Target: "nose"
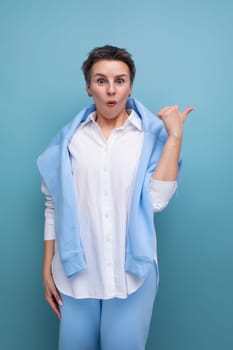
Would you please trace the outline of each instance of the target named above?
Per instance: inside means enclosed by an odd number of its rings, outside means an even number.
[[[115,92],[115,87],[114,82],[109,82],[108,86],[107,87],[107,91],[108,95],[115,95],[116,91]]]

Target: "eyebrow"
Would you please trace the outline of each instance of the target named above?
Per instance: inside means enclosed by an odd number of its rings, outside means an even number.
[[[107,76],[101,73],[96,73],[94,76],[94,77],[99,76],[107,78]],[[117,78],[127,76],[127,74],[121,74],[114,76],[117,77]]]

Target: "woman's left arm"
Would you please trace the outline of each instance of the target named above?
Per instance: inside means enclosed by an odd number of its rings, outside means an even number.
[[[170,106],[162,109],[157,114],[159,119],[161,119],[164,124],[168,137],[163,149],[161,156],[155,171],[152,176],[152,179],[156,180],[165,181],[176,181],[178,174],[178,166],[181,147],[182,140],[183,126],[185,120],[189,114],[189,113],[195,109],[192,107],[185,109],[182,113],[177,106]]]

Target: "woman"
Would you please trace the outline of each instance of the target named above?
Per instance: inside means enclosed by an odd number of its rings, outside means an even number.
[[[102,350],[141,350],[145,348],[158,282],[156,239],[153,221],[153,213],[163,210],[176,190],[183,125],[184,121],[193,108],[188,108],[182,113],[177,106],[166,107],[159,111],[157,118],[138,101],[130,97],[136,69],[131,56],[126,50],[107,45],[92,50],[82,67],[86,83],[86,89],[89,96],[93,97],[94,104],[82,110],[73,121],[62,129],[38,159],[38,166],[43,179],[42,190],[46,196],[44,256],[43,273],[46,300],[60,319],[59,350],[96,350],[100,342]]]

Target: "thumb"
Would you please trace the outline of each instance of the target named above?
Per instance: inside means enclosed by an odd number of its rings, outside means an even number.
[[[187,117],[191,111],[192,112],[195,108],[194,107],[191,107],[187,108],[183,111],[181,115],[182,121],[183,123]]]

